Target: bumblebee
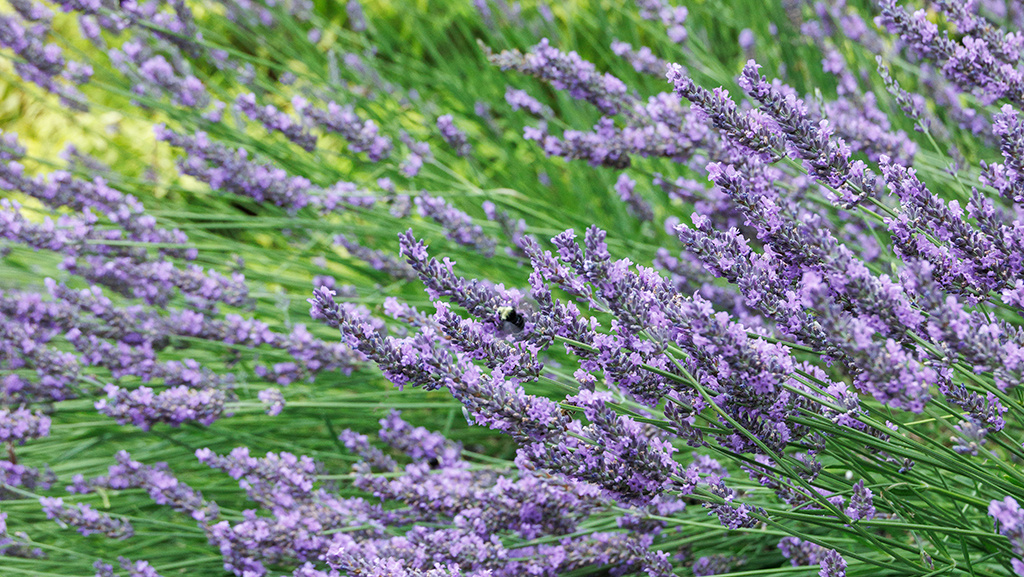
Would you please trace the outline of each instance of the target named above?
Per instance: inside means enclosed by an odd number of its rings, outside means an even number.
[[[521,332],[525,327],[526,321],[525,317],[513,307],[509,306],[497,307],[497,312],[498,316],[501,321],[503,331],[512,334]]]

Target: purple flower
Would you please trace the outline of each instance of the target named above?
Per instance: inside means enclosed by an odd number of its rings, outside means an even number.
[[[352,30],[357,32],[361,32],[365,30],[367,25],[366,24],[365,17],[359,0],[348,0],[345,7],[349,25]]]
[[[40,469],[14,463],[8,460],[1,460],[0,465],[0,482],[15,487],[20,487],[32,491],[47,491],[56,480],[56,475],[47,467]],[[0,494],[5,500],[14,498],[15,493],[0,489]]]
[[[276,416],[280,414],[283,409],[285,404],[285,400],[283,395],[279,389],[271,387],[260,391],[257,395],[258,399],[265,405],[267,416]]]
[[[823,555],[819,563],[821,569],[819,572],[819,577],[845,577],[847,564],[844,558],[836,550],[828,550]]]
[[[513,110],[518,110],[522,109],[536,116],[543,116],[550,113],[550,110],[523,90],[515,89],[507,86],[505,94],[505,100]]]
[[[698,558],[692,567],[693,573],[697,577],[706,576],[711,576],[725,573],[729,573],[739,566],[743,565],[746,561],[745,557],[741,557],[722,555],[713,555]]]
[[[446,303],[436,302],[437,312],[433,318],[434,322],[450,341],[452,346],[468,358],[482,361],[490,368],[500,370],[504,375],[525,380],[534,380],[538,378],[543,367],[536,357],[536,353],[524,342],[509,342],[504,338],[526,328],[520,327],[509,321],[503,321],[500,332],[496,333],[488,329],[488,325],[476,321],[464,319],[450,310]]]
[[[312,459],[304,456],[300,457],[284,452],[277,454],[268,452],[264,458],[257,458],[250,456],[248,447],[239,447],[226,456],[215,455],[208,449],[200,449],[195,453],[199,461],[212,467],[223,470],[236,479],[240,480],[240,486],[244,487],[249,498],[269,508],[278,508],[283,511],[293,507],[297,500],[308,500],[315,480],[315,465]]]
[[[402,419],[398,410],[391,410],[386,417],[379,420],[380,427],[379,438],[391,447],[404,453],[415,461],[433,463],[440,467],[454,466],[461,458],[461,445],[448,440],[439,433],[432,432],[422,427],[414,427]]]
[[[180,172],[204,181],[213,189],[249,197],[258,202],[268,202],[294,213],[307,206],[315,207],[323,213],[333,212],[343,205],[351,207],[365,207],[375,202],[374,196],[360,190],[352,183],[340,182],[327,188],[314,185],[305,177],[289,175],[286,171],[273,165],[259,162],[249,158],[249,152],[244,148],[232,149],[218,142],[211,141],[205,132],[198,131],[191,136],[179,134],[161,125],[156,127],[157,138],[183,150],[187,155],[178,162]]]
[[[366,263],[372,268],[385,273],[399,280],[414,280],[418,278],[417,273],[407,263],[393,255],[383,251],[367,248],[342,233],[334,237],[334,244],[341,246],[353,257]]]
[[[1021,156],[1024,152],[1024,122],[1020,119],[1017,111],[1010,105],[1004,105],[999,113],[993,116],[993,131],[1000,139],[1000,148],[1005,164],[986,164],[983,160],[981,164],[982,169],[981,182],[996,189],[1000,196],[1018,203],[1024,201],[1024,164],[1021,160]]]
[[[803,101],[767,81],[758,71],[760,67],[752,60],[747,63],[738,81],[740,85],[748,94],[762,105],[762,109],[776,124],[776,129],[785,139],[790,150],[803,160],[810,175],[835,190],[839,197],[828,199],[848,205],[858,202],[863,196],[873,194],[875,186],[873,175],[862,162],[850,159],[852,151],[843,140],[831,138],[835,130],[828,120],[813,122]]]
[[[188,155],[179,162],[180,172],[207,182],[212,188],[252,198],[258,202],[267,202],[295,211],[314,202],[313,198],[320,193],[306,178],[295,176],[290,176],[282,169],[250,160],[248,152],[244,149],[233,150],[217,142],[211,141],[205,132],[197,132],[192,137],[181,135],[159,125],[156,130],[157,138],[183,150]]]
[[[899,197],[901,205],[899,213],[887,219],[897,254],[906,260],[917,259],[927,260],[933,267],[936,279],[945,290],[955,293],[985,293],[1007,287],[1024,273],[1024,267],[999,237],[976,229],[967,222],[963,210],[957,201],[946,202],[933,193],[917,178],[915,169],[890,163],[888,157],[881,157],[881,166],[885,181],[892,193]],[[936,245],[922,237],[926,234],[935,239]]]
[[[504,70],[511,69],[536,77],[549,83],[558,90],[565,90],[574,98],[587,101],[596,106],[604,114],[615,114],[633,109],[634,99],[628,94],[626,85],[619,79],[607,73],[603,74],[598,73],[594,65],[584,60],[575,52],[564,53],[551,46],[546,37],[524,54],[516,50],[507,50],[495,55],[488,51],[488,58],[492,64],[499,66]]]
[[[75,62],[74,68],[65,59],[60,47],[46,41],[52,32],[50,18],[44,17],[49,13],[45,7],[34,2],[20,3],[19,17],[12,14],[0,15],[0,46],[12,50],[20,59],[14,63],[14,69],[23,80],[36,84],[50,92],[58,95],[63,103],[75,109],[86,110],[86,99],[75,85],[87,81],[90,75],[88,67]]]
[[[749,28],[745,28],[739,32],[738,43],[741,49],[745,51],[750,51],[754,46],[756,38],[753,31]]]
[[[964,29],[957,32],[962,35],[959,41],[953,40],[948,32],[939,30],[937,25],[930,21],[924,9],[911,14],[894,0],[880,0],[881,13],[876,19],[878,26],[883,26],[892,34],[897,34],[911,52],[938,65],[946,78],[964,90],[976,94],[986,105],[1004,97],[1019,106],[1024,102],[1024,77],[1016,65],[1019,61],[1024,38],[1019,34],[1000,34],[985,24],[990,33],[978,35],[978,27],[983,20],[961,8],[955,8],[956,3],[942,2],[943,6]]]
[[[353,467],[354,486],[372,494],[386,506],[358,498],[342,498],[316,480],[323,465],[305,457],[281,453],[255,459],[242,447],[222,457],[205,448],[196,452],[200,461],[231,474],[262,509],[245,511],[241,520],[205,526],[211,541],[221,549],[226,569],[238,575],[265,575],[267,565],[292,558],[302,563],[293,575],[304,577],[328,575],[312,563],[321,558],[331,567],[373,575],[458,575],[456,565],[475,574],[489,573],[503,577],[531,574],[553,577],[561,572],[611,563],[665,577],[672,573],[665,554],[651,550],[653,536],[590,532],[582,523],[610,506],[597,487],[559,475],[535,472],[527,460],[519,459],[515,474],[472,466],[461,457],[460,447],[438,434],[406,423],[395,411],[381,421],[380,439],[414,460],[403,468],[384,452],[370,445],[366,436],[345,430],[341,438],[360,459]],[[511,533],[525,540],[554,537],[550,544],[506,548],[497,536]]]
[[[472,150],[466,134],[454,125],[453,117],[449,114],[439,116],[436,122],[438,128],[442,136],[448,145],[455,151],[458,156],[468,156]]]
[[[308,152],[313,151],[316,147],[317,138],[306,130],[302,125],[286,113],[269,104],[263,107],[257,106],[255,94],[250,93],[238,95],[235,102],[235,107],[249,118],[262,124],[268,131],[281,133],[287,138]],[[295,105],[295,109],[301,109],[305,107],[303,100],[298,100]]]
[[[635,188],[636,182],[631,179],[625,174],[621,174],[618,179],[615,185],[615,189],[618,193],[620,198],[627,206],[631,214],[641,221],[650,221],[654,219],[653,211],[649,203],[640,195],[635,193]]]
[[[163,54],[157,53],[152,47],[138,39],[131,39],[123,44],[119,49],[110,49],[109,54],[111,64],[131,82],[131,89],[134,94],[149,99],[156,99],[166,95],[170,97],[172,104],[202,110],[210,105],[211,99],[202,81],[189,73],[189,69],[183,63],[188,61],[183,57],[167,59]],[[135,101],[135,104],[145,108],[147,103]]]
[[[824,290],[820,284],[820,277],[808,273],[802,283],[802,290],[811,304],[820,314],[820,326],[829,333],[848,358],[848,363],[854,370],[854,384],[863,391],[872,395],[877,400],[890,406],[914,412],[921,412],[931,396],[931,387],[937,382],[944,384],[948,379],[948,374],[939,372],[923,360],[924,354],[919,350],[903,348],[894,338],[875,339],[876,330],[863,318],[843,313],[837,307],[822,300]]]
[[[649,47],[641,46],[637,51],[628,43],[616,40],[611,43],[611,49],[614,54],[622,58],[631,64],[637,72],[663,78],[668,68],[668,63],[655,55]]]
[[[428,256],[426,244],[416,239],[411,230],[399,235],[400,255],[405,257],[408,263],[418,274],[426,286],[428,294],[433,298],[443,297],[449,299],[463,307],[479,320],[488,321],[496,328],[500,328],[501,324],[498,309],[504,306],[517,307],[522,296],[517,291],[507,290],[501,285],[494,285],[473,279],[469,281],[456,275],[453,268],[455,263],[446,257],[442,262]],[[432,203],[432,209],[439,203]]]
[[[132,561],[124,557],[119,557],[119,562],[122,569],[128,572],[128,577],[161,577],[151,565],[146,561],[140,560]],[[98,571],[97,575],[101,574]]]
[[[585,160],[592,166],[600,165],[621,168],[629,167],[631,154],[647,157],[665,157],[677,162],[700,158],[698,151],[705,149],[714,155],[720,147],[705,117],[695,109],[686,109],[670,93],[660,93],[649,98],[646,104],[637,103],[631,110],[628,120],[620,127],[612,117],[602,117],[591,131],[566,129],[560,138],[548,132],[547,125],[543,122],[537,127],[526,127],[523,138],[539,142],[548,156]]]
[[[648,20],[659,21],[665,28],[669,39],[675,43],[682,43],[689,37],[684,25],[689,12],[685,6],[672,6],[665,0],[635,0],[641,17]]]
[[[340,105],[333,101],[329,102],[324,110],[309,105],[304,101],[296,101],[295,106],[298,113],[310,124],[316,125],[325,130],[339,135],[349,143],[349,149],[353,152],[365,152],[370,161],[377,162],[386,159],[394,148],[391,139],[379,134],[379,130],[374,120],[364,120],[357,115],[352,107],[347,105]]]
[[[114,539],[126,539],[134,534],[134,530],[128,519],[114,519],[107,514],[98,512],[86,503],[78,503],[72,508],[66,507],[62,499],[44,497],[39,499],[42,508],[48,519],[55,520],[58,524],[74,526],[83,535],[98,533]]]
[[[414,201],[422,217],[432,219],[445,229],[446,237],[459,244],[473,249],[488,257],[493,256],[495,248],[496,241],[485,234],[480,226],[473,223],[472,218],[464,212],[456,208],[440,197],[434,197],[425,193],[416,197]]]
[[[817,565],[828,550],[822,546],[793,537],[785,537],[778,542],[778,547],[783,556],[790,561],[791,565],[795,567],[802,566]]]
[[[131,391],[125,390],[113,385],[106,385],[107,399],[101,399],[94,404],[100,413],[113,417],[120,424],[131,423],[145,430],[149,430],[153,424],[161,422],[176,426],[188,421],[195,421],[204,425],[209,425],[224,414],[225,391],[210,388],[200,389],[192,388],[182,385],[168,389],[157,394],[153,389],[143,386]]]
[[[877,69],[881,78],[885,84],[888,92],[895,98],[897,103],[906,116],[915,121],[915,129],[922,132],[928,132],[932,127],[932,120],[926,108],[926,99],[920,94],[912,93],[902,88],[896,80],[892,78],[888,67],[884,65],[882,56],[876,56]]]
[[[585,390],[574,399],[586,408],[587,418],[597,425],[594,429],[576,432],[593,438],[592,442],[583,442],[565,434],[571,423],[552,400],[527,394],[516,380],[510,379],[498,368],[488,375],[439,344],[430,327],[423,327],[418,335],[399,340],[386,338],[361,328],[345,315],[333,301],[331,290],[321,288],[311,298],[313,316],[340,328],[346,339],[380,366],[387,377],[397,384],[412,384],[430,388],[447,387],[464,406],[470,421],[511,435],[524,445],[524,454],[539,464],[552,467],[580,479],[602,485],[608,491],[628,501],[644,501],[664,491],[671,485],[670,476],[677,466],[671,458],[672,448],[667,442],[654,441],[643,435],[643,427],[628,417],[619,416],[607,406],[604,397],[590,397]],[[611,471],[599,463],[616,463]],[[417,254],[417,246],[402,249]],[[415,258],[425,258],[425,252]]]
[[[872,493],[865,485],[862,478],[853,486],[853,493],[850,499],[850,504],[845,510],[846,515],[853,521],[857,521],[862,519],[869,520],[875,517],[876,513],[875,507],[873,506]]]
[[[150,466],[132,460],[126,451],[119,451],[115,457],[118,464],[109,466],[107,475],[90,480],[87,484],[90,488],[104,488],[121,490],[131,488],[141,488],[146,490],[152,500],[159,505],[166,505],[179,512],[188,513],[203,529],[208,527],[219,517],[219,509],[215,503],[204,500],[202,494],[183,483],[172,475],[165,462]]]
[[[51,419],[39,411],[34,412],[25,407],[21,407],[13,410],[7,407],[0,406],[0,441],[20,445],[30,439],[48,436],[50,431]]]
[[[1002,535],[1008,538],[1013,552],[1018,558],[1011,561],[1014,569],[1019,575],[1024,566],[1024,562],[1020,558],[1024,556],[1024,513],[1014,498],[1007,496],[1003,501],[995,500],[991,501],[987,511],[994,520],[996,530]]]

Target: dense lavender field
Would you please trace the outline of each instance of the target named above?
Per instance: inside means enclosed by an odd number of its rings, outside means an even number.
[[[0,576],[477,577],[636,575],[993,577],[1024,574],[1024,225],[1024,9],[1017,1],[648,0],[568,3],[428,0],[147,0],[5,0],[0,18]]]

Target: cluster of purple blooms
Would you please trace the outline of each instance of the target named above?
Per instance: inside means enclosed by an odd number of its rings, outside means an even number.
[[[999,533],[1009,539],[1013,553],[1017,557],[1011,560],[1013,570],[1019,575],[1024,574],[1024,514],[1015,498],[1007,496],[1004,500],[993,500],[988,508],[989,515],[994,519],[995,527]]]
[[[586,520],[614,505],[597,486],[534,470],[521,462],[514,471],[474,468],[462,455],[462,447],[439,434],[407,423],[394,411],[380,421],[379,441],[393,449],[390,454],[370,443],[367,436],[346,429],[339,438],[358,459],[352,468],[353,484],[373,498],[341,497],[316,478],[324,466],[310,458],[282,452],[254,458],[245,446],[221,456],[205,448],[195,452],[199,461],[236,479],[255,508],[246,510],[240,519],[224,518],[217,505],[177,479],[165,464],[143,465],[122,451],[107,475],[90,479],[78,477],[68,491],[84,495],[102,489],[142,488],[155,502],[190,516],[224,556],[224,570],[243,577],[267,575],[267,565],[291,560],[296,566],[294,577],[333,576],[340,570],[378,575],[530,575],[552,576],[581,567],[611,565],[665,576],[673,574],[666,554],[647,550],[664,523],[654,518],[683,508],[683,502],[666,498],[649,507],[628,511],[636,522],[646,519],[648,531],[640,533],[583,530]],[[105,532],[120,539],[130,534],[131,526],[82,504],[69,510],[58,497],[42,500],[47,516],[85,532]],[[536,545],[508,546],[501,541],[511,536]],[[98,575],[110,574],[110,567],[98,562]]]
[[[54,520],[61,524],[75,527],[80,534],[87,535],[94,533],[99,533],[115,539],[124,539],[132,536],[134,530],[130,522],[125,519],[115,519],[104,513],[100,513],[86,503],[79,503],[73,508],[66,507],[62,499],[45,497],[40,499],[43,511],[49,519]]]
[[[96,410],[118,422],[147,430],[159,424],[210,423],[232,412],[228,405],[238,402],[234,374],[215,363],[211,366],[176,353],[175,339],[192,339],[216,347],[235,348],[266,351],[266,360],[253,364],[255,376],[283,386],[328,371],[350,372],[364,361],[362,356],[340,342],[320,340],[299,323],[283,331],[252,318],[250,288],[242,271],[224,273],[195,264],[199,254],[182,231],[163,226],[99,164],[72,151],[67,157],[101,172],[91,177],[80,177],[71,169],[31,175],[25,167],[26,153],[13,134],[3,133],[0,148],[0,189],[21,194],[39,208],[29,209],[11,199],[0,200],[0,229],[5,255],[18,250],[46,255],[60,281],[48,278],[36,286],[0,290],[0,442],[11,448],[10,460],[3,460],[0,481],[13,487],[46,489],[48,472],[16,463],[14,447],[50,434],[53,404],[73,398],[95,399]],[[48,517],[79,527],[82,532],[126,536],[132,532],[129,524],[103,515],[83,504],[68,509],[58,500],[43,503]],[[282,393],[260,393],[260,398],[276,415],[284,405]],[[350,310],[358,316],[369,312],[356,306]],[[70,288],[84,281],[89,288]]]
[[[61,47],[49,41],[52,31],[53,12],[45,6],[32,0],[17,0],[9,4],[14,12],[0,15],[0,47],[11,51],[16,57],[13,68],[21,78],[59,96],[63,103],[73,108],[83,110],[87,108],[87,99],[77,87],[88,82],[93,74],[93,70],[88,64],[72,60],[67,60]]]
[[[396,386],[448,392],[469,422],[509,436],[517,445],[514,468],[477,467],[459,444],[391,413],[380,421],[379,442],[348,429],[337,438],[357,459],[350,476],[357,497],[321,480],[327,465],[292,453],[196,450],[197,461],[236,479],[252,507],[235,516],[176,478],[168,464],[145,464],[120,451],[106,476],[72,479],[73,494],[142,489],[152,501],[192,519],[235,576],[260,577],[289,564],[294,577],[350,575],[475,576],[551,575],[610,566],[618,574],[673,575],[672,553],[695,575],[715,575],[757,562],[749,556],[714,552],[696,559],[665,546],[671,516],[699,506],[731,532],[810,518],[876,546],[905,544],[882,533],[915,514],[875,495],[888,488],[875,477],[902,475],[916,489],[921,467],[961,474],[990,495],[991,540],[962,540],[963,550],[1001,550],[1009,568],[1024,576],[1024,514],[1011,457],[1020,458],[1018,388],[1024,375],[1024,227],[1019,206],[1024,199],[1024,34],[1004,30],[987,16],[991,2],[929,1],[933,13],[892,0],[877,1],[877,31],[844,3],[810,3],[791,18],[822,53],[821,70],[836,79],[836,97],[800,93],[783,74],[764,76],[754,31],[740,31],[737,46],[749,60],[734,80],[741,94],[704,86],[670,55],[616,41],[611,49],[638,73],[666,78],[663,92],[643,97],[620,78],[545,38],[527,50],[485,51],[491,65],[534,78],[592,107],[593,127],[573,127],[525,90],[508,87],[504,102],[534,118],[522,134],[546,155],[618,172],[610,191],[649,239],[662,229],[679,244],[658,249],[651,267],[618,254],[615,235],[596,226],[539,237],[522,221],[486,201],[486,227],[450,198],[422,189],[445,168],[428,141],[439,138],[471,167],[479,150],[451,113],[415,134],[379,125],[361,108],[332,100],[292,75],[275,87],[302,87],[290,101],[258,87],[256,67],[206,43],[184,2],[61,2],[126,83],[139,108],[192,110],[192,120],[156,126],[156,138],[178,154],[177,171],[232,202],[333,223],[399,222],[397,252],[377,249],[372,229],[330,236],[332,250],[381,274],[381,283],[423,283],[432,309],[422,310],[389,296],[383,303],[384,321],[325,272],[314,279],[310,317],[341,338],[319,336],[303,324],[272,326],[254,317],[256,295],[241,266],[226,272],[206,265],[187,234],[150,215],[121,176],[72,150],[68,170],[40,171],[13,134],[0,133],[0,189],[24,199],[0,199],[0,256],[34,254],[50,263],[55,279],[0,292],[0,440],[10,455],[0,462],[0,491],[46,492],[54,481],[48,470],[16,463],[17,448],[50,435],[55,404],[81,397],[111,421],[141,429],[216,422],[245,403],[238,376],[271,383],[249,396],[271,417],[288,404],[281,386],[373,364]],[[0,46],[15,55],[16,73],[80,109],[92,70],[48,43],[53,14],[31,0],[16,0],[14,14],[0,16]],[[820,577],[845,577],[848,563],[886,563],[814,532],[779,540],[776,552],[794,566],[820,566]],[[127,518],[45,495],[38,501],[47,518],[82,533],[127,539],[135,532]],[[932,144],[954,140],[946,118],[1002,156],[969,171],[954,144],[951,182],[900,126],[912,126]],[[426,226],[479,260],[515,259],[516,286],[468,277],[450,256],[434,256],[406,221]],[[275,29],[285,17],[307,25],[313,4],[229,2],[226,17],[247,29]],[[685,49],[687,9],[660,0],[636,0],[637,14]],[[333,138],[344,140],[353,162],[371,162],[376,187],[342,180],[317,164]],[[249,88],[234,98],[238,139],[225,139],[224,104],[202,78],[211,66]],[[886,417],[908,413],[925,417],[949,437],[929,440],[941,458],[921,458],[912,442],[923,428],[904,432]],[[884,93],[840,50],[855,45],[875,53]],[[0,555],[39,556],[27,537],[9,534],[0,513]],[[683,455],[682,446],[735,458],[750,481],[738,482],[708,454]],[[886,63],[896,58],[922,67],[921,80],[900,85]],[[871,463],[859,480],[837,473],[836,454]],[[975,498],[955,502],[964,520],[988,523]],[[245,133],[252,123],[260,136],[290,142],[288,158]],[[157,576],[148,562],[119,560],[131,576]],[[368,28],[358,1],[346,6],[352,31]],[[923,576],[937,564],[923,549],[913,567]],[[348,54],[349,72],[382,82]],[[95,564],[97,577],[117,575],[102,559]],[[422,101],[412,92],[393,97],[402,106]],[[989,459],[1006,466],[997,478],[987,472]],[[208,352],[193,359],[182,341]],[[903,110],[909,122],[891,120],[889,110]],[[522,17],[513,7],[503,7],[507,21]],[[495,25],[488,3],[477,7]]]
[[[471,147],[466,134],[455,126],[452,115],[446,114],[437,118],[437,127],[441,135],[449,146],[455,151],[458,156],[468,156],[471,152]]]

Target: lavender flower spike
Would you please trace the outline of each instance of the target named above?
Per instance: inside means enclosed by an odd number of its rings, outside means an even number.
[[[898,34],[909,51],[938,65],[945,77],[965,91],[975,93],[986,105],[1004,97],[1018,106],[1024,105],[1024,75],[1019,68],[1021,38],[1019,34],[1008,34],[1001,38],[996,34],[990,34],[979,37],[969,31],[958,41],[951,38],[948,32],[940,32],[937,25],[930,21],[926,10],[918,10],[911,14],[895,0],[877,0],[881,11],[875,22],[880,26],[884,26],[891,34]],[[964,24],[964,18],[958,18],[960,24]]]
[[[760,123],[752,122],[748,114],[740,112],[735,102],[730,99],[728,91],[720,87],[710,91],[696,84],[679,64],[669,64],[666,76],[674,88],[677,95],[688,100],[697,108],[702,110],[710,117],[711,123],[729,139],[760,155],[766,160],[772,162],[779,159],[784,148],[781,136]]]
[[[61,498],[54,498],[44,497],[39,500],[48,519],[55,520],[60,524],[64,524],[76,527],[79,533],[86,536],[97,532],[113,539],[125,539],[133,535],[134,530],[130,522],[124,519],[113,519],[107,514],[98,512],[86,503],[79,503],[73,508],[66,507]]]
[[[654,218],[653,210],[649,203],[640,195],[635,192],[636,181],[632,180],[625,174],[621,174],[618,179],[614,187],[620,198],[627,206],[629,211],[633,216],[642,221],[652,221]]]
[[[469,215],[448,203],[444,198],[431,196],[424,193],[414,199],[421,216],[432,219],[445,229],[447,238],[459,244],[473,249],[488,257],[493,256],[497,242],[486,234],[480,226],[475,224]]]
[[[846,572],[847,564],[845,560],[836,550],[829,550],[824,555],[819,564],[821,568],[819,572],[819,577],[846,577]]]
[[[358,116],[350,105],[340,105],[333,101],[329,102],[325,110],[310,106],[301,100],[293,103],[298,113],[310,124],[316,125],[325,130],[339,135],[349,142],[349,149],[353,152],[366,152],[370,161],[375,162],[386,159],[393,150],[393,144],[390,138],[379,134],[379,129],[373,120],[364,120]]]
[[[646,20],[659,21],[666,29],[667,35],[672,42],[679,44],[683,43],[689,36],[684,24],[688,16],[688,9],[684,6],[672,6],[665,0],[635,0],[640,16]]]
[[[317,140],[316,136],[310,133],[299,123],[286,113],[269,104],[263,107],[257,106],[255,94],[250,93],[238,95],[235,104],[237,109],[251,119],[262,124],[269,132],[279,132],[308,152],[315,150]]]
[[[551,46],[548,39],[544,38],[525,55],[516,50],[508,50],[496,55],[486,49],[489,61],[505,70],[512,69],[536,77],[549,83],[557,89],[566,90],[574,98],[587,101],[596,106],[602,113],[612,115],[633,109],[635,104],[635,98],[628,93],[627,86],[623,81],[608,73],[602,74],[598,73],[594,64],[584,60],[575,52],[565,53]]]
[[[13,410],[2,406],[0,410],[0,442],[21,444],[30,439],[44,437],[49,435],[51,422],[50,418],[38,411],[33,412],[23,407]]]
[[[855,521],[861,519],[868,520],[872,519],[876,515],[876,511],[873,505],[873,496],[871,490],[866,487],[862,478],[854,485],[853,492],[849,505],[845,510],[846,515]]]
[[[447,114],[437,118],[437,126],[443,138],[452,148],[458,156],[468,156],[472,150],[466,134],[455,126],[452,115]]]
[[[995,527],[999,533],[1009,539],[1013,553],[1019,557],[1010,561],[1017,575],[1024,574],[1024,562],[1019,558],[1024,556],[1024,512],[1013,497],[1007,496],[1003,501],[995,500],[991,501],[987,511],[995,522]]]
[[[861,161],[851,161],[851,150],[842,139],[832,139],[834,130],[825,119],[815,126],[803,101],[788,93],[781,91],[758,72],[760,66],[750,59],[744,68],[738,82],[746,92],[763,106],[761,110],[769,115],[777,124],[778,129],[785,136],[790,148],[804,161],[809,173],[820,182],[834,189],[840,194],[839,198],[829,198],[834,202],[838,199],[845,206],[853,205],[865,196],[873,193],[875,188],[875,177]]]
[[[982,171],[981,182],[995,188],[1002,197],[1017,203],[1024,202],[1024,121],[1019,116],[1018,112],[1010,105],[1004,105],[999,113],[993,116],[993,132],[1000,137],[1000,150],[1006,162],[1002,164],[996,163],[989,165],[982,161],[981,165]]]

